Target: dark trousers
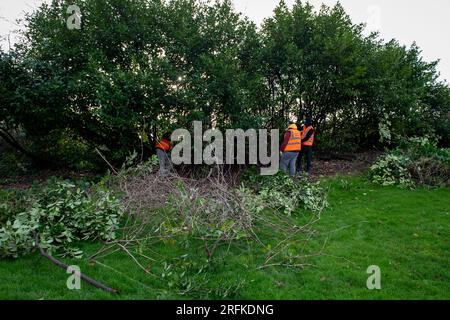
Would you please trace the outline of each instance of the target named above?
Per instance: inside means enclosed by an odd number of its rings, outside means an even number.
[[[300,153],[299,154],[297,161],[297,170],[298,172],[302,172],[303,171],[302,166],[302,159],[305,158],[306,160],[306,170],[309,174],[311,172],[312,164],[312,147],[310,146],[302,146],[302,149]]]

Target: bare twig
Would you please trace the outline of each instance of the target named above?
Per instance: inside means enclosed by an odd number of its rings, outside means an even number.
[[[117,176],[118,172],[110,163],[103,155],[98,149],[99,148],[95,148],[96,151],[100,156],[108,165]]]

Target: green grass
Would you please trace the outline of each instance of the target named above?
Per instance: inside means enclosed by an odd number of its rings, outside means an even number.
[[[201,299],[205,298],[262,299],[450,299],[450,188],[405,190],[394,187],[380,187],[369,183],[360,177],[338,177],[324,182],[329,188],[330,207],[323,213],[320,221],[316,224],[317,236],[308,243],[308,253],[323,251],[323,255],[312,257],[307,261],[315,266],[299,269],[275,267],[258,270],[263,254],[260,248],[252,246],[247,254],[243,254],[242,249],[232,248],[229,257],[207,265],[200,245],[191,244],[187,250],[183,247],[184,243],[167,243],[158,245],[154,249],[163,250],[175,257],[187,254],[185,259],[171,259],[166,262],[171,265],[170,271],[164,272],[162,264],[155,264],[151,270],[159,276],[146,275],[125,253],[118,253],[98,260],[104,265],[90,264],[85,260],[64,260],[69,264],[79,265],[84,273],[115,288],[121,289],[119,295],[108,294],[83,283],[81,290],[70,291],[66,287],[67,274],[36,253],[16,260],[0,260],[0,299]],[[366,289],[367,269],[371,265],[378,265],[381,269],[381,290],[370,290]],[[86,244],[83,248],[87,256],[99,249],[100,244]],[[191,290],[185,295],[180,294],[191,282]],[[171,275],[160,278],[163,273],[168,274],[172,271]],[[114,271],[102,265],[113,267]],[[202,266],[207,268],[200,272]]]

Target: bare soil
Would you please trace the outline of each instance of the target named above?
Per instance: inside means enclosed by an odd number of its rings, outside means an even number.
[[[319,158],[313,160],[312,177],[315,178],[328,177],[338,175],[356,175],[361,173],[368,169],[380,155],[382,153],[378,151],[366,151],[366,152],[354,154],[348,159],[350,160],[336,159],[324,160]]]

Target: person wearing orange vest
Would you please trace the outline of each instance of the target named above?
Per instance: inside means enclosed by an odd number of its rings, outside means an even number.
[[[302,149],[298,157],[297,165],[297,169],[300,174],[302,171],[302,161],[303,155],[306,159],[306,170],[308,174],[311,172],[312,164],[312,148],[314,144],[315,130],[312,124],[312,119],[307,118],[303,127],[301,134],[302,145]]]
[[[172,165],[171,161],[168,155],[172,148],[171,141],[171,134],[170,132],[166,132],[163,136],[161,140],[156,144],[156,152],[158,157],[160,169],[160,174],[163,176],[167,176],[170,172]]]
[[[290,124],[284,136],[284,140],[280,148],[282,155],[280,159],[280,169],[287,173],[289,169],[289,176],[294,176],[296,172],[296,166],[297,158],[301,149],[301,132],[297,130],[297,125],[293,124]]]

